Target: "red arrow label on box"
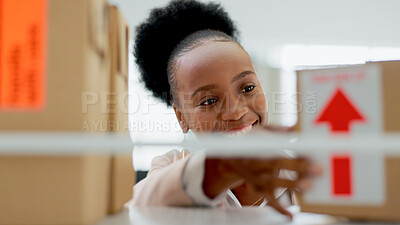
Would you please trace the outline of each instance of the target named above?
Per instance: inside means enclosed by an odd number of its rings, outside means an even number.
[[[352,195],[352,169],[351,156],[349,155],[335,155],[331,157],[332,181],[332,194],[335,196],[348,196]]]
[[[330,129],[332,133],[339,132],[349,132],[350,123],[354,121],[359,121],[364,122],[365,120],[364,116],[359,112],[355,106],[344,93],[339,87],[331,99],[325,107],[325,108],[315,121],[315,124],[326,123],[330,123]]]

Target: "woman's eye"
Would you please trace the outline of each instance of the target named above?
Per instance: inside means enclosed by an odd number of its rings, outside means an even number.
[[[206,105],[211,105],[217,102],[218,101],[214,98],[210,98],[212,99],[207,99],[207,100],[201,103],[201,105],[208,106]]]
[[[242,93],[246,93],[251,91],[256,87],[253,85],[248,85],[250,86],[246,86],[243,90],[242,88]]]

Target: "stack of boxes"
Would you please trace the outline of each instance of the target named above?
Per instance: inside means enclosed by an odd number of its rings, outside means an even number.
[[[400,131],[400,92],[398,86],[400,82],[400,61],[388,61],[384,62],[372,62],[361,65],[343,66],[332,68],[297,71],[299,95],[299,122],[296,129],[303,135],[311,135],[316,139],[322,135],[346,139],[353,137],[365,137],[365,141],[369,141],[368,137],[379,137],[392,134]],[[312,190],[300,197],[301,211],[338,215],[355,219],[372,220],[400,220],[400,178],[400,156],[386,153],[384,148],[376,149],[331,149],[327,145],[325,149],[315,149],[314,159],[323,166],[324,174],[321,178],[316,179]]]
[[[129,27],[127,22],[118,9],[114,6],[109,6],[110,30],[111,62],[110,103],[110,112],[111,110],[109,121],[111,121],[109,128],[111,132],[116,133],[129,135],[129,125],[127,116],[128,110],[127,104],[128,100],[128,65],[129,43]],[[133,172],[132,159],[131,155],[116,155],[112,158],[111,165],[111,191],[109,212],[114,213],[119,211],[121,207],[127,200],[132,198],[132,190],[136,177]]]
[[[0,132],[49,132],[106,133],[113,132],[124,133],[129,140],[127,112],[129,27],[116,7],[108,5],[107,0],[34,0],[21,2],[12,0],[2,0],[1,4],[0,61]],[[104,155],[56,156],[0,155],[0,224],[86,224],[93,223],[107,214],[119,211],[132,196],[132,188],[135,178],[130,155],[109,156]]]

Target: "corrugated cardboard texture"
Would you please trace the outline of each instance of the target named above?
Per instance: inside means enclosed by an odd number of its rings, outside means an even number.
[[[399,177],[400,173],[400,158],[388,156],[385,161],[386,171],[386,202],[381,206],[372,206],[356,205],[352,206],[344,205],[329,205],[309,204],[303,201],[301,196],[299,196],[302,211],[309,212],[320,213],[344,216],[355,219],[370,220],[386,220],[391,221],[396,220],[400,220],[400,195],[399,191],[400,187],[400,181]],[[373,62],[381,67],[382,77],[382,89],[383,93],[382,97],[384,118],[383,117],[384,131],[387,132],[400,132],[400,121],[399,117],[400,113],[400,91],[398,87],[400,83],[400,61],[388,61],[386,62]],[[301,132],[301,125],[299,121],[296,127],[297,132]],[[301,93],[301,86],[298,82],[298,92]],[[298,71],[296,76],[301,76],[302,71]],[[298,101],[302,101],[300,97]],[[300,112],[298,116],[302,116]]]
[[[110,44],[110,49],[112,58],[111,67],[111,77],[110,88],[112,95],[110,96],[114,104],[110,104],[111,113],[110,114],[110,132],[124,133],[129,139],[128,109],[127,105],[128,87],[128,60],[129,38],[129,25],[115,6],[109,6]],[[131,155],[118,155],[113,156],[111,170],[109,213],[115,213],[121,210],[125,203],[132,198],[132,188],[136,179],[136,175],[133,168]]]

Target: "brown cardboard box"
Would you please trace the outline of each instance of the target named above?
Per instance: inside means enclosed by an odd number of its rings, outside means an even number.
[[[110,65],[108,35],[107,0],[49,0],[48,5],[48,33],[46,70],[44,90],[45,96],[43,107],[37,110],[21,109],[1,111],[0,122],[2,131],[20,131],[22,127],[24,131],[107,131],[106,124],[108,113],[102,113],[103,105],[98,102],[100,95],[109,90],[109,75]],[[101,126],[96,126],[96,122],[100,122]],[[4,2],[14,2],[8,0]],[[20,40],[24,42],[30,40]]]
[[[128,24],[122,15],[115,6],[109,6],[110,36],[110,52],[112,60],[111,63],[111,92],[110,99],[113,104],[110,104],[111,113],[110,114],[110,131],[126,135],[129,139],[128,106],[127,108],[128,96],[128,71],[129,37],[129,28]],[[119,211],[127,201],[132,198],[132,188],[136,179],[136,175],[133,168],[131,155],[116,155],[112,157],[111,172],[111,185],[109,213],[114,213]]]
[[[339,71],[343,79],[349,79],[345,77],[346,72],[359,68],[367,68],[372,65],[379,69],[380,73],[380,79],[377,83],[381,90],[381,98],[379,98],[382,110],[381,118],[377,118],[381,121],[381,131],[372,130],[363,131],[367,134],[400,132],[400,121],[398,117],[400,114],[400,92],[398,88],[400,81],[400,61],[388,61],[386,62],[375,62],[362,65],[340,67],[333,69],[305,70],[297,72],[299,97],[299,106],[303,106],[299,110],[299,123],[297,125],[297,131],[302,132],[306,132],[304,122],[300,122],[306,116],[307,106],[306,101],[309,101],[306,96],[307,91],[311,91],[309,85],[307,90],[304,87],[301,80],[302,76],[308,76],[316,71],[322,74],[329,74],[333,71]],[[301,210],[305,212],[310,212],[345,216],[352,219],[373,220],[386,220],[391,221],[396,220],[400,220],[400,181],[399,177],[400,173],[400,158],[388,155],[383,157],[384,195],[384,201],[380,204],[350,204],[312,203],[305,201],[304,196],[299,196]],[[373,88],[363,88],[358,90],[364,97],[368,96],[367,92],[373,92]],[[371,178],[370,183],[377,182]],[[369,104],[373,105],[374,103],[372,99]],[[348,132],[351,134],[355,132],[355,130]],[[367,118],[371,121],[376,118]],[[372,171],[365,170],[366,174]],[[307,132],[313,132],[312,128]]]
[[[44,100],[40,107],[22,106],[5,105],[4,92],[0,93],[0,132],[24,131],[65,132],[109,132],[110,119],[116,121],[117,115],[111,117],[104,100],[110,93],[110,86],[114,79],[110,79],[111,59],[110,54],[108,6],[106,0],[47,0],[33,2],[37,5],[46,4],[48,12],[46,20],[48,29],[47,35],[42,36],[45,45],[45,75],[42,90]],[[116,212],[127,198],[127,188],[131,197],[132,164],[127,157],[95,156],[2,156],[0,158],[0,224],[90,224],[105,216],[108,211]],[[122,92],[127,92],[127,82],[120,84]],[[11,3],[16,4],[14,0],[2,1],[2,4]],[[23,86],[22,82],[15,82],[16,85]],[[127,71],[127,64],[123,64],[123,68]],[[24,97],[17,97],[16,103]],[[21,44],[23,50],[29,51]],[[25,8],[28,2],[24,2]],[[124,78],[126,82],[127,72]]]
[[[110,164],[110,160],[109,156],[73,156],[69,157],[49,156],[2,156],[0,159],[0,195],[1,199],[0,204],[0,224],[90,224],[103,217],[107,212],[107,208]]]

